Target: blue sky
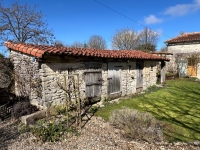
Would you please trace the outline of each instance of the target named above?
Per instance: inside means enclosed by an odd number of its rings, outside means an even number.
[[[200,0],[131,0],[98,0],[99,2],[92,0],[19,0],[21,4],[27,3],[32,6],[36,3],[38,10],[42,11],[49,25],[47,26],[51,29],[53,29],[56,39],[61,41],[65,44],[71,44],[76,41],[81,42],[87,42],[91,35],[100,35],[107,41],[107,45],[108,49],[111,49],[111,40],[113,35],[117,29],[121,29],[127,27],[132,28],[137,31],[141,30],[146,26],[158,32],[163,33],[160,37],[158,42],[157,49],[165,45],[163,42],[178,35],[180,31],[187,32],[196,32],[200,31]],[[131,20],[124,17],[102,5],[100,3],[102,3],[107,6],[116,11],[132,19]],[[11,3],[15,2],[15,0],[3,0],[3,3],[5,6]],[[144,25],[143,26],[133,21],[134,20]]]

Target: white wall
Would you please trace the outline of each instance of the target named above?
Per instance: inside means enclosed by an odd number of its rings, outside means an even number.
[[[170,58],[170,62],[167,62],[166,67],[167,71],[174,70],[178,71],[177,70],[176,59],[177,55],[182,54],[187,57],[187,53],[190,54],[195,54],[200,55],[200,44],[194,43],[192,44],[184,44],[170,45],[166,48],[168,48],[168,52],[173,53],[173,55],[168,57]],[[200,64],[198,64],[197,69],[197,77],[200,78]],[[188,57],[190,56],[189,54]]]

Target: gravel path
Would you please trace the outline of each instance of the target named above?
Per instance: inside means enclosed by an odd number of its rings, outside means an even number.
[[[185,143],[152,143],[152,144],[141,142],[137,142],[126,139],[123,135],[123,131],[120,130],[113,127],[107,122],[105,122],[102,118],[93,116],[89,122],[85,125],[81,132],[80,136],[71,136],[61,142],[55,142],[51,143],[47,142],[46,143],[38,142],[32,134],[30,133],[19,134],[17,131],[17,127],[15,121],[8,121],[0,124],[0,145],[1,145],[0,149],[23,150],[200,150],[200,144],[199,142],[187,144]]]

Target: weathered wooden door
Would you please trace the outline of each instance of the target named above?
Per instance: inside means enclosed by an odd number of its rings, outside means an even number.
[[[97,101],[100,100],[101,95],[102,81],[102,74],[101,63],[91,62],[86,64],[85,76],[86,89],[85,93],[86,91],[86,97],[89,99],[93,99],[93,101]]]
[[[188,62],[187,71],[187,76],[197,76],[197,59],[192,58],[188,58]]]
[[[137,61],[136,64],[136,90],[137,92],[141,92],[143,89],[143,74],[144,62],[142,61]]]
[[[121,87],[121,63],[117,62],[108,62],[108,93],[111,94],[117,93],[121,91],[120,89]]]

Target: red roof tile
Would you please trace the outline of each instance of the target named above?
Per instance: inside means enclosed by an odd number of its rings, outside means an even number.
[[[99,50],[95,49],[75,48],[62,47],[52,46],[48,46],[32,44],[18,43],[7,41],[4,44],[7,48],[27,54],[40,58],[41,58],[45,55],[51,54],[54,55],[58,55],[77,56],[95,57],[102,58],[116,58],[135,59],[144,59],[163,60],[169,60],[163,57],[157,56],[155,56],[155,55],[136,50]]]
[[[176,37],[169,40],[165,41],[165,43],[176,43],[181,42],[196,41],[200,41],[200,32],[194,32],[192,33],[185,33]]]
[[[167,52],[151,52],[151,54],[159,54],[157,55],[162,54],[169,55],[173,55],[173,53]]]

